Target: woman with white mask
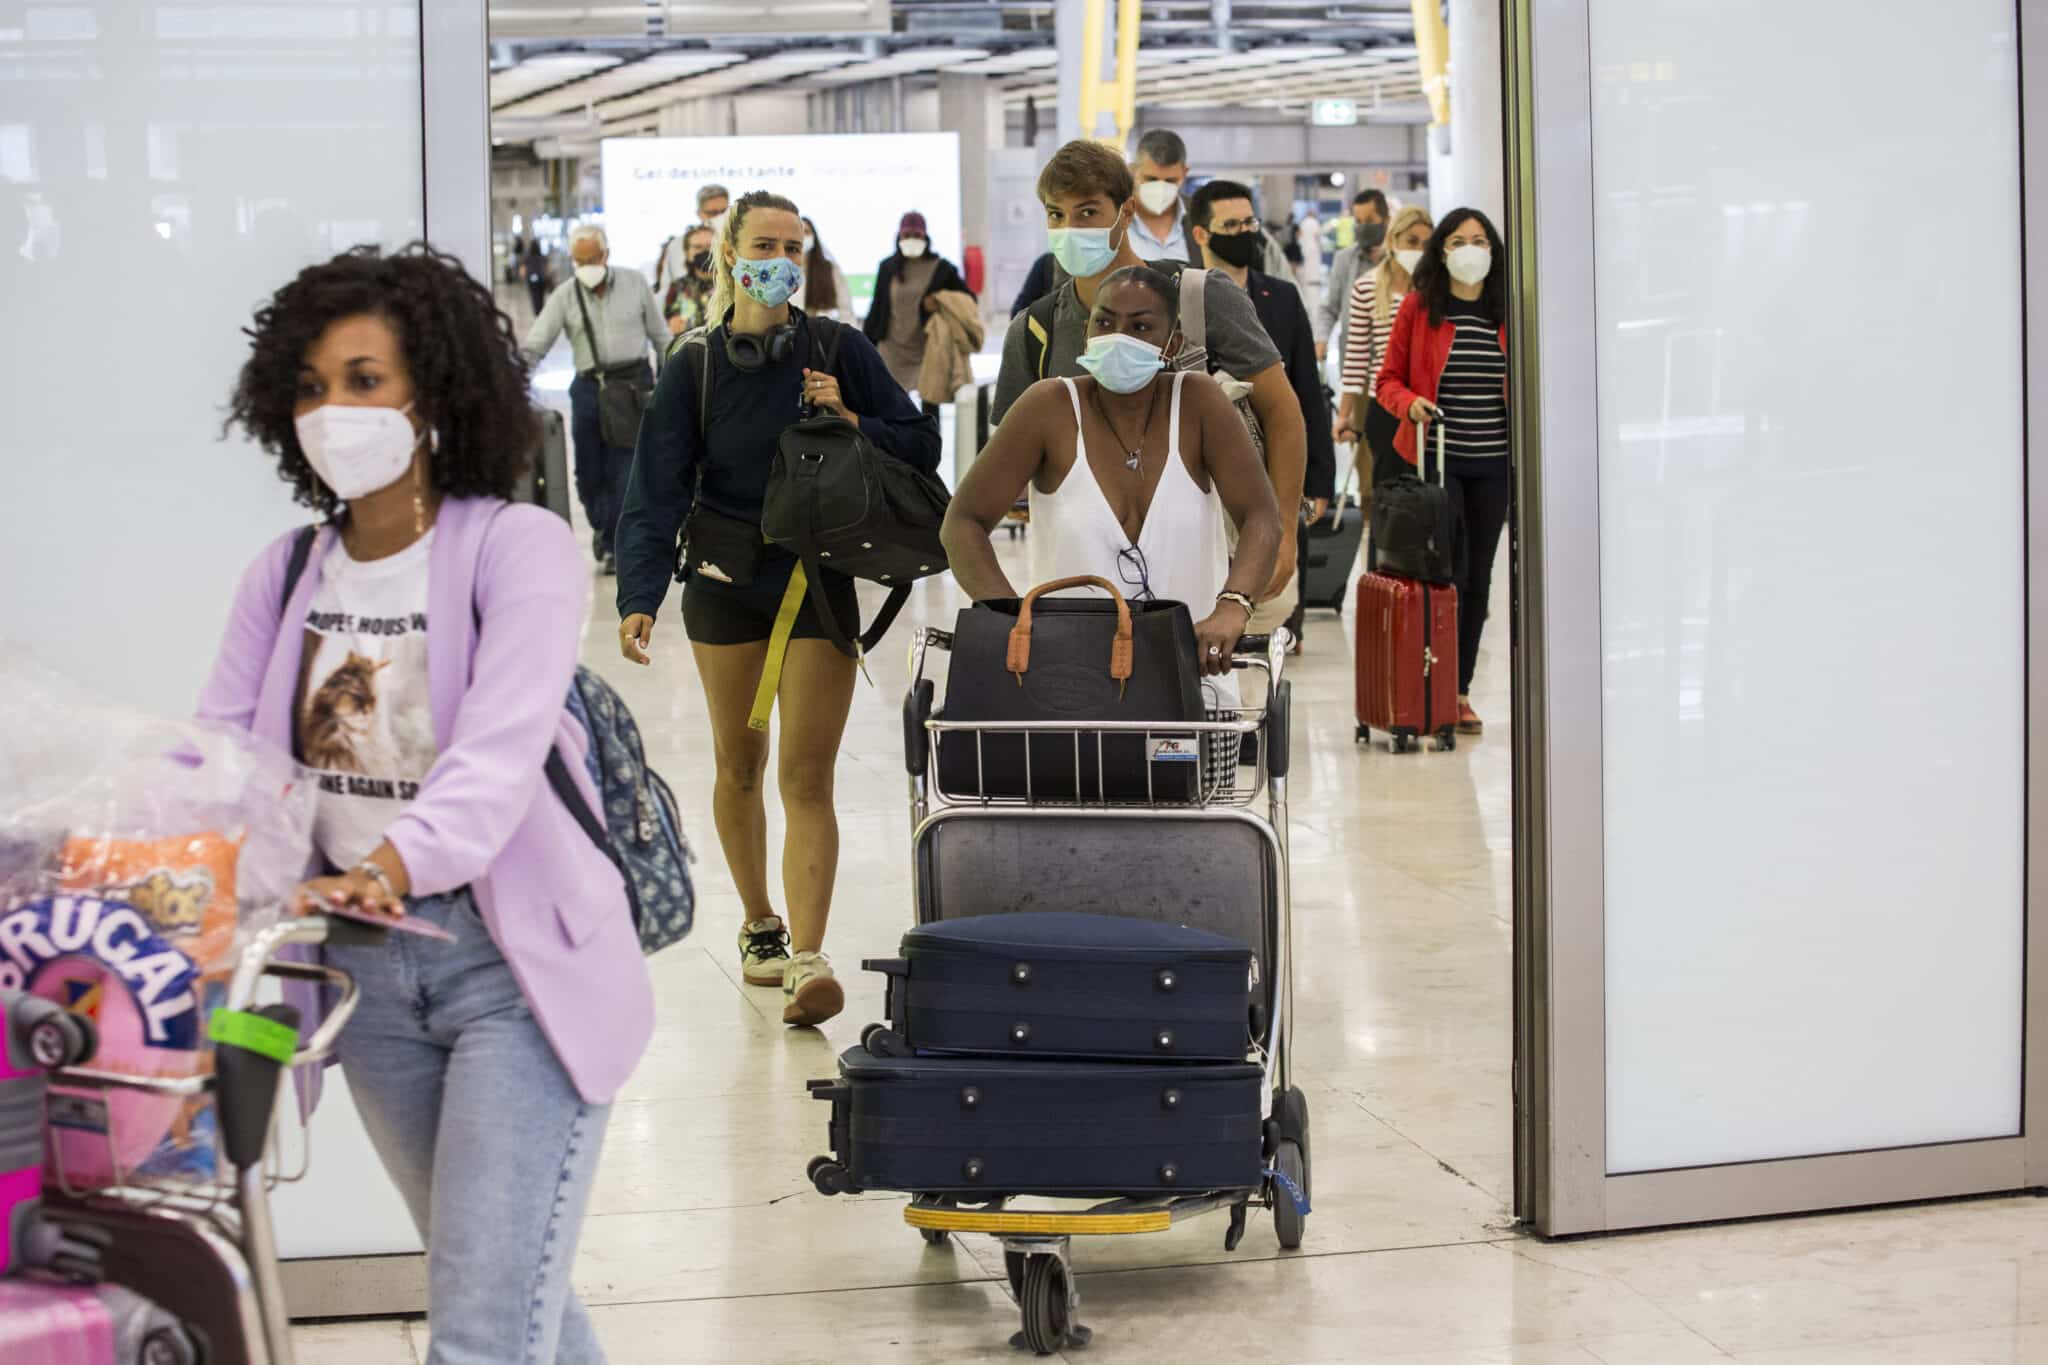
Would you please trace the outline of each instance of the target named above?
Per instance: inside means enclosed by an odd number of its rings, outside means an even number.
[[[1235,707],[1229,660],[1279,556],[1281,525],[1273,488],[1244,423],[1220,386],[1205,374],[1168,368],[1181,343],[1177,318],[1178,290],[1167,276],[1142,264],[1114,271],[1097,290],[1080,378],[1050,378],[1032,385],[1013,406],[953,496],[942,534],[956,581],[975,600],[1019,596],[998,562],[990,535],[1027,489],[1031,509],[1030,574],[1034,584],[1085,574],[1104,578],[1132,599],[1184,602],[1194,619],[1200,665],[1218,691],[1210,706]],[[1235,559],[1227,551],[1225,515],[1239,532]]]
[[[713,807],[719,839],[743,909],[737,939],[740,974],[749,986],[781,988],[783,1022],[800,1028],[822,1024],[843,1009],[844,994],[824,950],[840,849],[834,785],[840,744],[854,693],[858,662],[836,644],[817,600],[822,596],[843,637],[858,635],[859,610],[852,579],[823,567],[815,585],[786,547],[765,544],[760,525],[769,476],[783,434],[808,408],[853,422],[881,453],[934,473],[942,452],[937,420],[917,410],[859,329],[809,316],[802,310],[806,228],[794,202],[759,190],[736,200],[716,249],[720,270],[708,333],[687,340],[667,361],[643,423],[619,529],[620,650],[629,661],[646,666],[683,543],[681,624],[709,710],[715,773]],[[776,778],[786,826],[778,908],[771,888],[763,782],[770,754],[768,723],[779,714]]]
[[[1431,236],[1414,268],[1413,286],[1396,315],[1375,385],[1378,404],[1401,421],[1394,446],[1401,459],[1414,466],[1426,442],[1431,462],[1424,476],[1435,478],[1436,427],[1441,425],[1445,483],[1460,513],[1465,537],[1464,572],[1459,581],[1459,732],[1478,735],[1484,727],[1469,700],[1491,589],[1492,568],[1509,510],[1512,489],[1506,380],[1505,253],[1499,233],[1481,211],[1462,207],[1447,214]]]
[[[905,212],[899,223],[896,251],[878,265],[873,296],[862,326],[866,336],[875,344],[897,383],[906,391],[918,391],[927,343],[926,321],[939,306],[938,295],[956,291],[972,301],[975,297],[956,265],[933,252],[927,223],[921,212]],[[935,412],[938,404],[952,401],[952,394],[921,394],[927,412]]]
[[[321,525],[280,536],[244,573],[200,713],[290,748],[318,777],[312,872],[290,905],[301,912],[347,907],[441,932],[321,951],[361,986],[362,1005],[339,1040],[338,1057],[376,1149],[427,1245],[431,1365],[522,1360],[596,1365],[605,1355],[568,1278],[613,1099],[643,1052],[652,1027],[652,993],[620,871],[543,776],[550,751],[560,752],[587,811],[601,808],[583,762],[590,738],[566,708],[588,605],[588,580],[569,524],[539,506],[510,502],[537,442],[526,367],[509,321],[457,259],[417,245],[389,257],[365,247],[304,271],[258,311],[229,419],[256,440]]]
[[[1398,209],[1387,235],[1388,248],[1377,265],[1362,271],[1352,287],[1345,321],[1340,391],[1333,433],[1338,444],[1363,442],[1367,449],[1362,457],[1368,489],[1380,479],[1405,467],[1393,448],[1401,420],[1373,402],[1372,394],[1397,310],[1412,286],[1412,272],[1420,262],[1434,226],[1427,211],[1416,204]]]

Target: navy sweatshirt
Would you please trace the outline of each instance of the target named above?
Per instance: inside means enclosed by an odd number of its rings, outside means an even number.
[[[791,360],[748,373],[732,364],[720,335],[711,338],[706,359],[713,368],[708,440],[700,439],[697,378],[681,347],[664,366],[642,423],[615,542],[618,565],[617,604],[621,619],[635,614],[656,615],[674,575],[678,542],[701,478],[705,504],[729,516],[758,523],[771,465],[782,432],[799,419],[803,369],[810,364],[812,322],[793,307],[798,336]],[[845,404],[859,416],[860,430],[877,449],[927,472],[937,472],[942,444],[937,417],[925,414],[894,380],[870,341],[855,327],[841,325],[835,369]],[[785,581],[794,558],[771,546],[763,573]],[[714,589],[722,586],[701,578],[692,586]]]

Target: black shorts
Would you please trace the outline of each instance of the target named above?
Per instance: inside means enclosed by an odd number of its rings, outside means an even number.
[[[796,561],[792,560],[769,560],[751,585],[739,587],[694,578],[686,585],[681,608],[685,633],[692,642],[713,645],[742,645],[769,640]],[[848,634],[859,619],[858,602],[853,579],[827,569],[824,573],[825,594]],[[819,621],[813,593],[807,591],[791,632],[791,639],[830,639]]]

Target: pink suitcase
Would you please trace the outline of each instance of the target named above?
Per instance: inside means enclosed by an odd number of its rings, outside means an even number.
[[[42,1197],[45,1109],[49,1069],[79,1064],[92,1056],[95,1040],[90,1022],[36,996],[0,989],[0,1274],[14,1273],[30,1262],[30,1242]],[[0,1360],[13,1360],[12,1356],[0,1354]]]
[[[10,1365],[196,1365],[202,1358],[192,1337],[178,1322],[146,1300],[119,1286],[88,1287],[25,1279],[0,1279],[0,1360]]]

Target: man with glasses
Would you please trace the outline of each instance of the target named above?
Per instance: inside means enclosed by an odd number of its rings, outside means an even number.
[[[1309,522],[1323,516],[1335,494],[1335,458],[1330,410],[1317,360],[1312,326],[1296,285],[1258,269],[1267,240],[1247,185],[1214,179],[1195,194],[1189,209],[1190,234],[1201,263],[1225,275],[1249,296],[1260,322],[1279,353],[1307,430],[1304,492]],[[1268,633],[1277,626],[1294,622],[1298,637],[1299,576],[1278,597],[1261,604],[1250,626],[1255,633]],[[1307,521],[1296,530],[1299,553]],[[1283,509],[1283,519],[1291,521],[1294,508]]]

